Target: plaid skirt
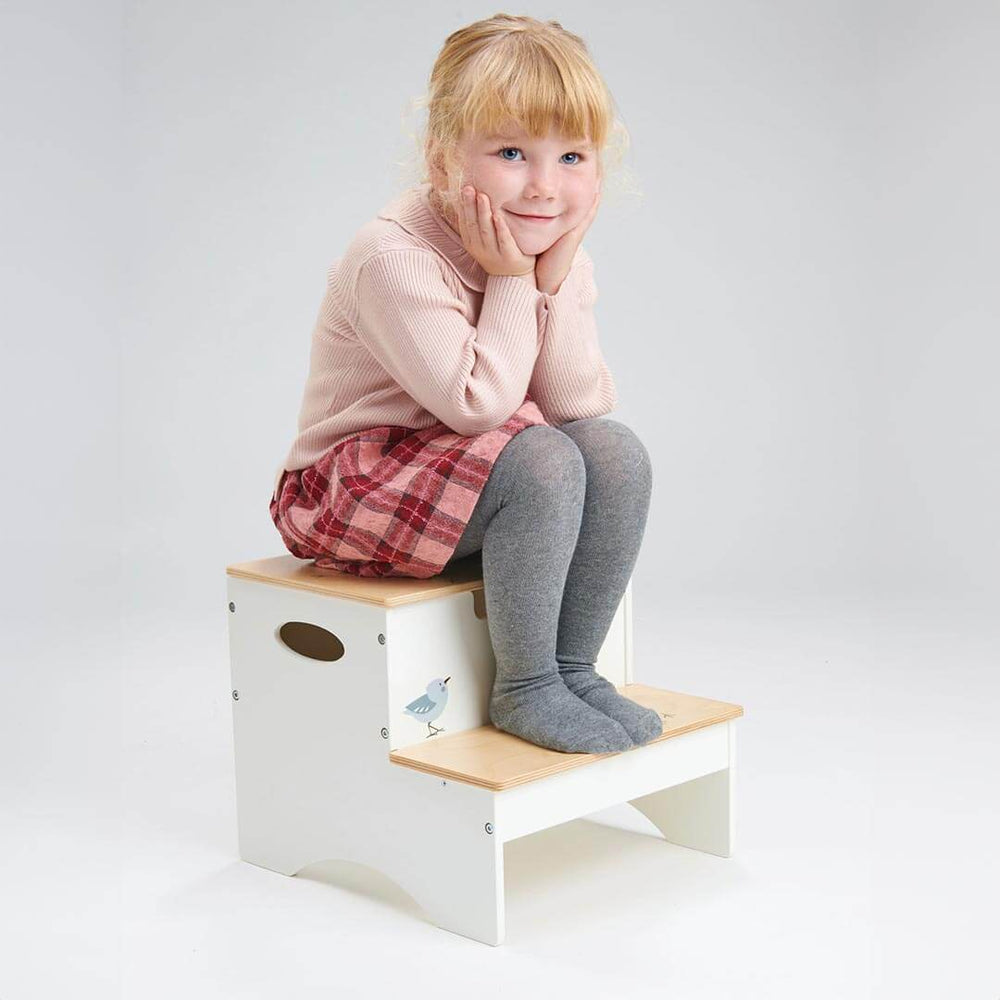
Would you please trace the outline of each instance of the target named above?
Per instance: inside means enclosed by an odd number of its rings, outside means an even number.
[[[351,574],[361,577],[403,576],[423,579],[439,574],[451,557],[466,528],[495,461],[511,438],[530,425],[548,425],[537,404],[527,394],[521,406],[500,428],[475,436],[460,436],[441,421],[421,430],[386,424],[363,431],[337,443],[309,468],[284,472],[269,507],[271,517],[289,553],[301,559],[312,559],[317,570]]]

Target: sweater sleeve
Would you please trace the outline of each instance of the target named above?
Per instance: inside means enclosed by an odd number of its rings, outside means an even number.
[[[469,324],[464,303],[448,286],[436,254],[419,248],[381,252],[360,266],[357,283],[358,310],[355,325],[358,339],[412,398],[457,433],[471,437],[502,425],[523,402],[541,341],[541,293],[520,277],[488,275],[477,324]]]
[[[544,312],[540,323],[543,339],[528,392],[551,424],[558,425],[572,420],[602,416],[614,409],[618,402],[615,382],[601,352],[593,309],[597,296],[592,259],[581,246],[579,263],[574,264],[555,295],[540,293]]]

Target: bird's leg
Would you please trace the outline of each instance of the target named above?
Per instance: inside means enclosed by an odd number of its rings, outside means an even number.
[[[441,731],[443,731],[444,727],[434,727],[429,721],[427,724],[431,731],[426,735],[429,736],[435,735]]]

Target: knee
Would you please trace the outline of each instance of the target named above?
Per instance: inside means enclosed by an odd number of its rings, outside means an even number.
[[[606,475],[611,471],[636,483],[648,493],[652,487],[652,464],[647,448],[635,432],[625,424],[608,417],[602,417],[575,421],[562,425],[560,432],[571,438],[580,452],[587,470]]]
[[[582,504],[586,488],[586,470],[584,459],[575,443],[558,429],[544,425],[533,425],[519,432],[507,445],[501,454],[505,462],[506,480],[519,496],[529,492],[535,495],[543,495],[552,500]]]

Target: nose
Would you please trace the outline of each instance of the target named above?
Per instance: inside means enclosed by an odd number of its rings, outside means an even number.
[[[524,195],[526,200],[552,201],[557,194],[556,179],[556,166],[546,163],[532,164],[524,188]]]

